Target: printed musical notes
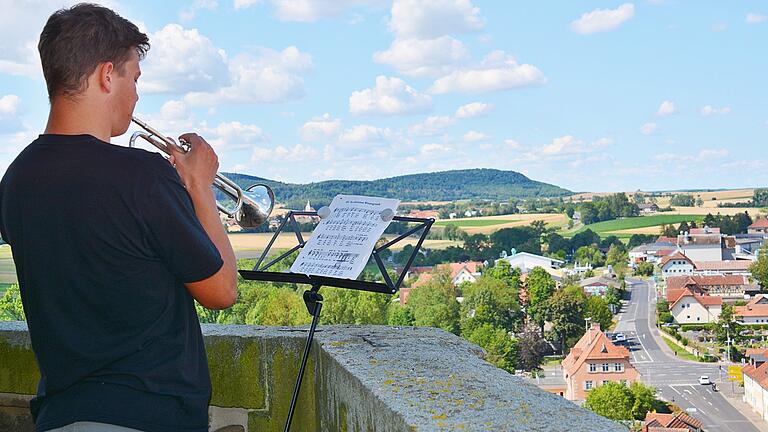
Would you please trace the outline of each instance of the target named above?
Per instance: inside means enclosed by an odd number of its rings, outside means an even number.
[[[381,213],[384,209],[396,210],[400,200],[373,197],[337,195],[330,206],[331,214],[319,223],[312,236],[302,250],[291,268],[291,272],[298,273],[352,279],[356,279],[362,271],[376,243],[390,222],[382,220]]]

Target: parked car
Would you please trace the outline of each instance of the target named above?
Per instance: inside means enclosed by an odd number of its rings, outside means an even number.
[[[613,335],[612,341],[615,343],[621,344],[626,342],[627,340],[626,336],[622,333],[617,333]]]
[[[700,385],[708,385],[712,384],[708,376],[704,375],[701,375],[698,380]]]

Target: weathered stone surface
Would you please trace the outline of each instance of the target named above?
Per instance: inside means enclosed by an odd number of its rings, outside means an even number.
[[[333,431],[422,431],[445,430],[480,431],[574,431],[625,432],[625,428],[533,386],[491,365],[480,358],[482,350],[454,335],[433,328],[403,328],[379,326],[323,326],[316,335],[292,427],[292,432]],[[211,413],[212,431],[282,431],[302,353],[306,332],[303,328],[203,325],[214,389]],[[24,323],[0,323],[0,394],[0,426],[0,430],[31,430],[25,395],[33,393],[38,377]],[[8,429],[5,424],[19,425]]]

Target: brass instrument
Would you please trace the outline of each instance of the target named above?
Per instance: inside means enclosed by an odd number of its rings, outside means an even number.
[[[254,184],[244,190],[231,180],[217,172],[213,185],[225,195],[235,202],[234,208],[229,208],[217,200],[217,206],[219,211],[234,219],[242,228],[254,228],[264,223],[268,218],[274,206],[274,193],[269,186],[262,184]],[[190,149],[189,144],[183,141],[177,142],[165,136],[136,117],[132,117],[132,121],[144,130],[134,132],[129,141],[129,146],[134,148],[136,139],[142,138],[168,155],[172,154],[169,146],[174,146],[180,153],[187,153]]]

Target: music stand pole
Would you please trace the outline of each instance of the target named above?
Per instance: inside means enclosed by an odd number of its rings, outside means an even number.
[[[320,315],[323,297],[319,294],[320,284],[313,283],[312,288],[304,292],[303,298],[309,312],[313,317],[306,341],[302,359],[292,397],[288,415],[285,426],[284,432],[290,432],[290,428],[295,410],[297,401],[307,362],[309,353]]]

